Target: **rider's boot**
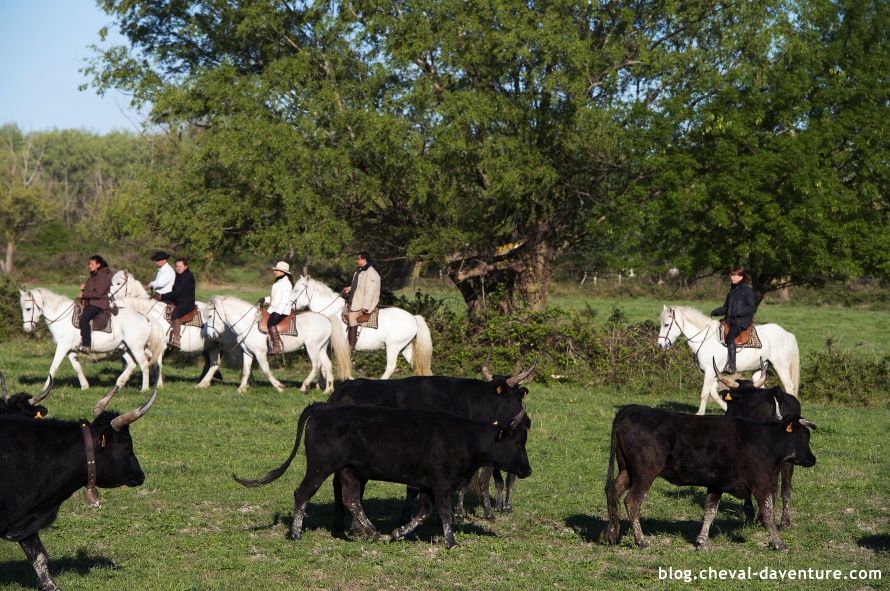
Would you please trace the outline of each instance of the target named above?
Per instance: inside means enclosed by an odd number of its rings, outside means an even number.
[[[181,319],[177,318],[177,319],[171,321],[171,336],[168,345],[170,347],[178,349],[180,348],[181,328]]]
[[[351,352],[355,353],[356,342],[357,344],[358,325],[354,326],[349,326],[348,329],[347,337]]]
[[[283,349],[281,337],[278,326],[274,325],[268,327],[268,331],[272,342],[271,354],[279,354],[283,352]]]
[[[724,373],[735,374],[737,370],[736,369],[736,353],[737,347],[735,343],[729,343],[727,346],[727,363],[724,369]]]

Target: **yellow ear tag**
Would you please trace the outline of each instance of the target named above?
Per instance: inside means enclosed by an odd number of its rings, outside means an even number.
[[[731,395],[728,392],[723,400],[729,401],[733,400],[732,399]]]
[[[496,391],[498,395],[502,393],[502,386],[498,386]]]
[[[106,436],[103,434],[101,437],[101,445],[103,449],[106,445]]]
[[[527,392],[523,394],[523,398],[524,400],[527,396],[528,395]]]
[[[789,424],[786,429],[786,432],[791,433],[792,431],[792,427],[793,423],[789,423]]]
[[[498,425],[498,421],[494,421],[493,424],[494,425]]]

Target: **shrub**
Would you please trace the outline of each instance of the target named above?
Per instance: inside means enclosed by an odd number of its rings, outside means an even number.
[[[12,277],[4,273],[0,273],[0,340],[6,340],[20,332],[21,325],[20,286]]]

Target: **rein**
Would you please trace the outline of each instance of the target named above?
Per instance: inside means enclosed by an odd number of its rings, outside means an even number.
[[[675,324],[680,328],[680,331],[689,343],[694,343],[694,339],[703,332],[705,332],[705,336],[701,340],[694,352],[694,356],[698,359],[698,354],[704,343],[707,339],[710,331],[710,323],[704,329],[700,330],[694,335],[687,337],[683,331],[683,329],[677,321],[675,316],[676,310],[671,307],[671,323],[666,331],[669,335],[671,327]],[[668,336],[659,336],[659,339],[663,339],[668,340]],[[667,344],[670,344],[669,340]]]
[[[72,301],[68,308],[66,308],[56,319],[50,319],[42,306],[37,303],[37,299],[30,290],[26,293],[30,295],[33,306],[31,310],[31,319],[27,321],[33,326],[37,323],[34,319],[34,310],[37,309],[45,319],[48,325],[55,323],[64,318],[69,310],[73,308],[76,301]]]
[[[304,289],[299,293],[297,295],[291,302],[295,307],[296,302],[300,297],[301,295],[306,294],[307,304],[306,308],[311,310],[311,297],[309,291],[308,279],[305,283]],[[337,300],[336,293],[334,299],[323,308],[316,312],[329,316],[328,314],[324,314],[325,310],[334,305]]]
[[[234,326],[246,317],[250,313],[251,307],[233,324],[228,321],[227,314],[220,314],[214,302],[212,299],[208,306],[208,313],[213,309],[214,317],[218,315],[222,316],[225,324],[229,325],[234,332]],[[233,347],[229,349],[223,347],[223,351],[226,353],[233,351],[238,348],[241,347],[244,342],[256,323],[252,322],[249,328]],[[221,333],[217,330],[214,323],[214,329],[217,334],[218,339]]]

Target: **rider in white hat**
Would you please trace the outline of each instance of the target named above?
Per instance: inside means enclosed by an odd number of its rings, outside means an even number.
[[[278,325],[288,314],[291,308],[290,294],[293,287],[290,279],[291,275],[289,264],[280,260],[272,269],[277,279],[272,287],[268,310],[270,314],[267,325],[272,344],[271,353],[275,354],[283,352],[283,348]]]

